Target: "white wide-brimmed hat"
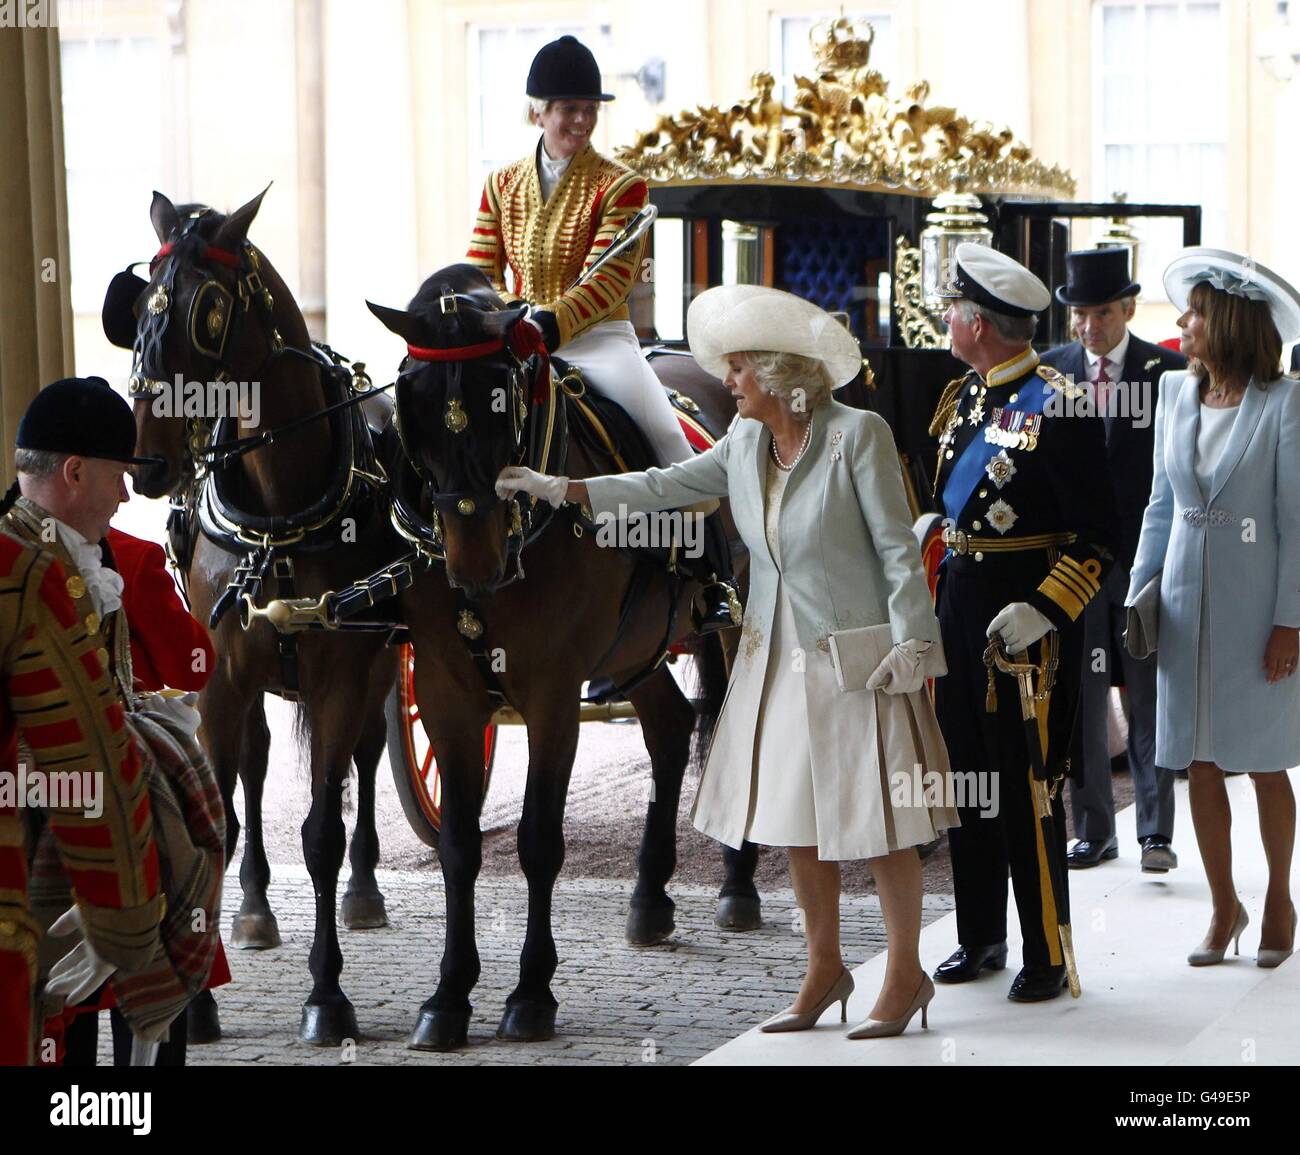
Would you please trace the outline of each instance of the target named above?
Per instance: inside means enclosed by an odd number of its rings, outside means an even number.
[[[1182,312],[1187,308],[1191,290],[1196,284],[1204,282],[1231,295],[1266,302],[1281,339],[1285,344],[1300,338],[1300,293],[1282,277],[1244,255],[1208,247],[1192,247],[1184,250],[1170,263],[1163,275],[1164,286],[1171,302]]]
[[[726,285],[706,290],[691,303],[686,317],[689,347],[703,369],[721,379],[726,377],[728,355],[745,352],[779,352],[796,354],[824,361],[829,371],[834,388],[849,383],[862,368],[862,355],[856,338],[844,325],[818,306],[793,294],[763,286],[747,285]]]

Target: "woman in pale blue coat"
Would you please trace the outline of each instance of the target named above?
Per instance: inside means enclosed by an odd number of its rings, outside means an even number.
[[[1209,934],[1188,959],[1193,966],[1219,963],[1250,920],[1234,887],[1231,867],[1230,812],[1223,771],[1251,772],[1269,874],[1257,962],[1276,967],[1294,948],[1296,914],[1288,888],[1297,810],[1287,770],[1300,763],[1300,556],[1300,383],[1281,375],[1281,344],[1300,335],[1300,294],[1275,274],[1236,254],[1202,248],[1186,250],[1164,274],[1169,297],[1180,309],[1181,348],[1194,367],[1162,376],[1156,417],[1154,481],[1131,577],[1129,604],[1159,574],[1157,765],[1188,769],[1192,815],[1214,907]]]
[[[854,986],[839,949],[839,860],[868,859],[878,885],[890,943],[886,978],[870,1017],[851,1037],[899,1034],[918,1009],[923,1015],[935,989],[918,962],[922,872],[916,848],[957,823],[945,750],[924,688],[926,677],[944,672],[938,628],[910,521],[895,444],[883,418],[833,402],[830,389],[855,377],[862,363],[855,338],[824,311],[790,294],[755,286],[727,286],[707,291],[693,302],[687,319],[692,351],[705,369],[724,379],[737,402],[738,420],[712,450],[669,468],[572,482],[510,467],[500,476],[498,493],[528,492],[553,502],[588,502],[597,518],[692,506],[725,495],[750,556],[750,585],[740,649],[693,808],[696,827],[734,848],[747,841],[788,847],[792,880],[806,924],[810,965],[798,998],[789,1011],[762,1025],[766,1031],[806,1030],[835,1001],[845,1006]],[[831,659],[832,643],[853,685],[840,689]]]

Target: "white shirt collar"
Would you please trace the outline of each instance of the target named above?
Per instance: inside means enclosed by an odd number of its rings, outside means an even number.
[[[1114,371],[1121,371],[1124,364],[1130,339],[1130,334],[1126,326],[1123,338],[1116,346],[1104,355]],[[1098,363],[1101,359],[1101,355],[1097,355],[1084,348],[1089,376],[1090,380],[1096,377]],[[1113,371],[1111,377],[1115,375]]]
[[[559,183],[572,160],[572,156],[553,160],[547,153],[543,142],[539,142],[538,151],[539,179],[544,201],[548,199]]]

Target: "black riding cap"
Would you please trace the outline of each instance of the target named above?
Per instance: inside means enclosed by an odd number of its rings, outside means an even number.
[[[604,102],[613,100],[615,96],[601,91],[601,73],[593,53],[573,36],[566,35],[543,46],[536,55],[530,68],[526,89],[527,96],[548,101],[571,99]]]
[[[16,448],[111,460],[130,465],[155,465],[160,459],[134,456],[136,428],[131,408],[101,377],[60,379],[40,390],[22,417],[17,429]]]

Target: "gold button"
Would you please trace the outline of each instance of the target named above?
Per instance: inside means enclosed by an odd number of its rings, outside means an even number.
[[[982,524],[979,520],[975,520],[972,524],[973,531],[977,532],[982,529]]]
[[[950,449],[945,452],[945,459],[952,459],[954,455],[954,451]]]
[[[79,575],[74,575],[67,578],[66,583],[66,589],[69,596],[74,599],[80,599],[86,595],[87,589],[85,582]]]
[[[100,627],[100,619],[98,614],[92,611],[85,617],[85,624],[87,629],[90,634],[98,634]]]
[[[977,551],[974,555],[974,557],[977,562],[981,562],[984,558],[984,555],[982,551]]]
[[[979,498],[987,498],[987,489],[981,489],[978,493]]]
[[[1012,393],[1009,398],[1009,402],[1012,403],[1016,402],[1018,399],[1018,393]]]
[[[109,670],[110,659],[108,650],[101,646],[96,652],[96,657],[100,662],[105,671]]]

